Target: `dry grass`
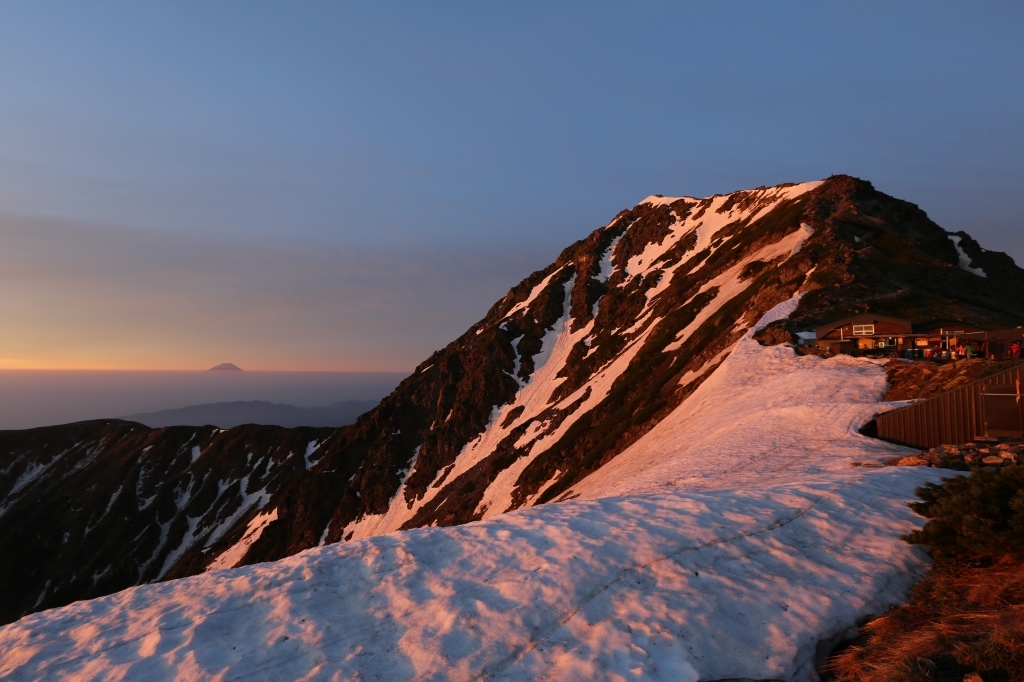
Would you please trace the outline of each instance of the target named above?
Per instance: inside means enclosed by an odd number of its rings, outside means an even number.
[[[832,682],[960,682],[967,673],[978,672],[985,682],[1024,682],[1024,561],[1007,557],[992,565],[973,566],[952,562],[940,564],[914,588],[909,604],[894,609],[864,626],[858,639],[832,655],[821,672],[823,679]]]

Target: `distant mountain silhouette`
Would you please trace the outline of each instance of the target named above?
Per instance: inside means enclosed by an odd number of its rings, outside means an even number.
[[[234,371],[244,371],[237,366],[232,363],[221,363],[211,368],[207,371],[223,370]]]
[[[240,401],[195,405],[179,408],[124,416],[122,419],[141,423],[152,428],[183,425],[211,425],[226,429],[245,424],[274,425],[285,427],[338,427],[352,424],[358,416],[376,406],[378,401],[347,400],[316,408],[303,408],[288,404],[280,404],[263,401]]]

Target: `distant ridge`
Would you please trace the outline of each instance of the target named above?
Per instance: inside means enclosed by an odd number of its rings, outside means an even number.
[[[233,363],[221,363],[209,369],[208,371],[217,371],[221,370],[234,371],[244,371]]]
[[[348,400],[317,408],[303,408],[288,404],[279,404],[263,401],[243,401],[212,403],[146,413],[127,415],[121,418],[141,423],[151,428],[185,425],[213,425],[226,429],[245,424],[273,425],[292,428],[301,426],[314,427],[340,427],[352,424],[359,415],[375,407],[379,401]]]

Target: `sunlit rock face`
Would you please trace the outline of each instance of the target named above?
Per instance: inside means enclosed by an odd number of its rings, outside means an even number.
[[[764,314],[799,294],[798,306],[755,334],[763,344],[783,344],[819,324],[867,310],[912,319],[957,318],[993,326],[1024,324],[1024,273],[1004,254],[986,252],[963,232],[954,240],[914,205],[881,194],[864,181],[838,175],[824,181],[749,190],[706,198],[650,197],[564,250],[551,265],[520,282],[466,333],[427,359],[382,403],[345,429],[150,429],[122,422],[100,422],[0,434],[0,548],[8,558],[4,622],[29,612],[147,582],[288,557],[308,548],[418,527],[455,525],[549,502],[591,496],[625,460],[618,457],[685,404]]]

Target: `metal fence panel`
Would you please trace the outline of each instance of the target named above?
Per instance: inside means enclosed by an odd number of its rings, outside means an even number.
[[[1013,384],[1019,386],[1022,379],[1022,367],[1017,367],[900,409],[876,417],[879,438],[913,447],[930,448],[945,444],[963,444],[986,434],[983,395],[983,386]],[[1024,410],[1019,396],[1017,402],[1018,410]]]

